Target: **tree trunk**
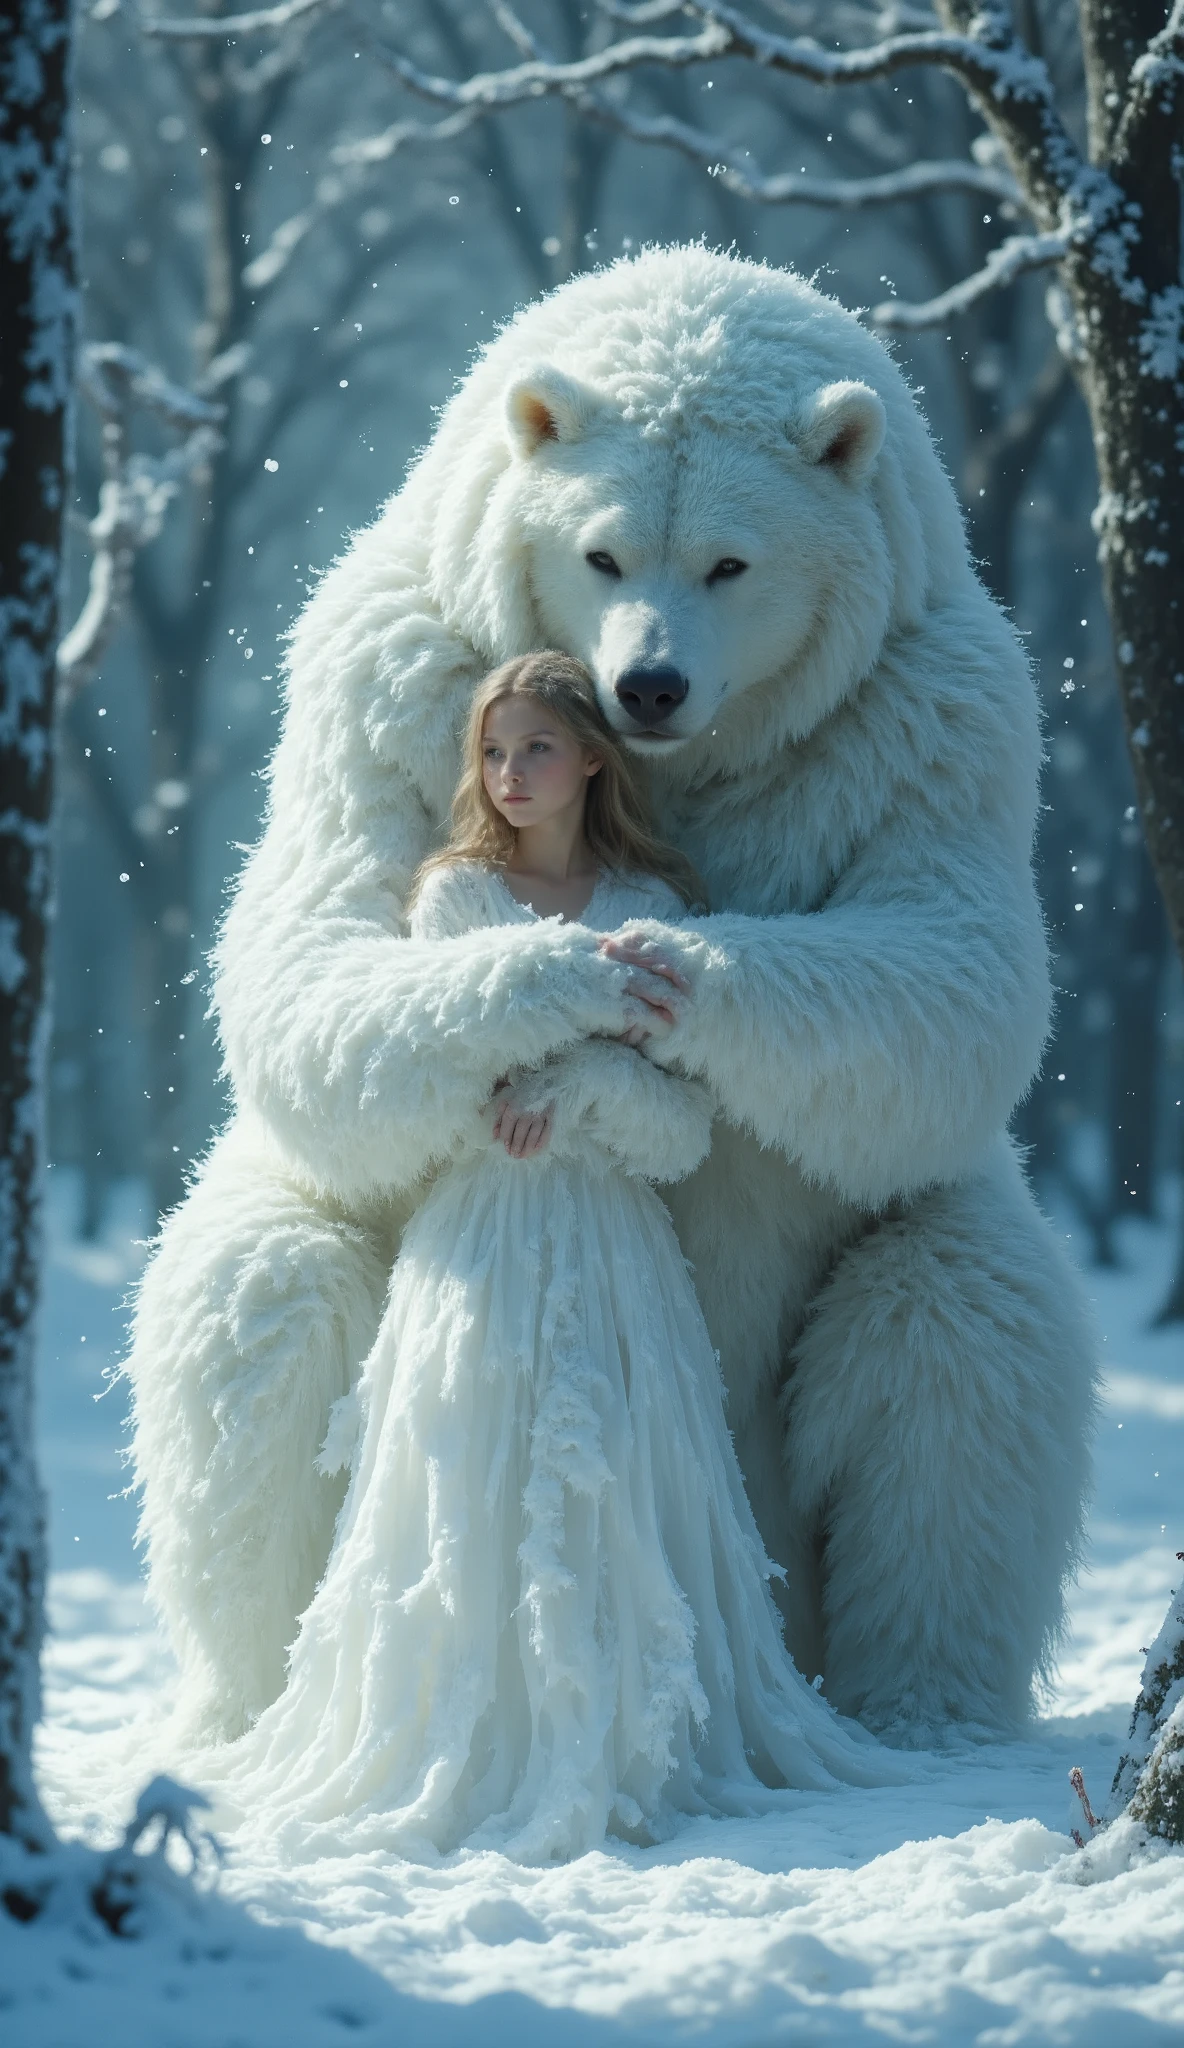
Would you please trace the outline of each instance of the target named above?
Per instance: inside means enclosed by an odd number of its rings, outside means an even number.
[[[1076,235],[1058,268],[1074,316],[1076,364],[1090,415],[1101,492],[1094,522],[1116,653],[1123,712],[1148,850],[1177,948],[1184,959],[1184,612],[1184,332],[1181,260],[1182,197],[1178,165],[1184,80],[1177,56],[1147,47],[1166,25],[1165,0],[1080,0],[1079,16],[1088,101],[1089,161],[1068,187],[1061,181],[1074,148],[1054,111],[1019,91],[968,90],[1005,149],[1039,229],[1060,230],[1068,213]],[[1007,12],[978,9],[973,0],[935,0],[944,26],[998,48],[1010,42]]]
[[[1095,524],[1117,658],[1123,712],[1148,850],[1178,951],[1184,957],[1184,314],[1181,296],[1181,194],[1178,165],[1184,96],[1177,63],[1152,66],[1140,91],[1135,91],[1136,64],[1166,19],[1161,0],[1082,0],[1081,19],[1088,92],[1091,160],[1103,165],[1124,198],[1124,214],[1098,246],[1068,260],[1064,268],[1083,343],[1083,380],[1097,452],[1100,492]]]
[[[1112,977],[1114,999],[1109,1084],[1111,1216],[1137,1215],[1150,1220],[1155,1210],[1155,1173],[1159,1164],[1157,1138],[1162,1051],[1160,1012],[1166,937],[1161,902],[1142,842],[1134,848],[1133,872],[1119,881],[1115,937],[1121,949]]]
[[[31,1736],[39,1710],[39,1668],[45,1547],[43,1508],[33,1454],[34,1323],[40,1270],[39,1190],[47,1029],[46,971],[51,900],[50,829],[54,750],[55,654],[59,630],[62,525],[67,493],[74,315],[68,107],[71,36],[69,0],[5,0],[0,63],[0,470],[10,514],[0,537],[0,1832],[41,1847],[51,1839],[30,1775]]]
[[[1088,395],[1098,451],[1101,489],[1097,521],[1105,590],[1113,630],[1123,714],[1149,852],[1178,950],[1184,958],[1184,467],[1184,398],[1179,387],[1146,373],[1139,355],[1139,330],[1114,337],[1113,353],[1092,363]]]

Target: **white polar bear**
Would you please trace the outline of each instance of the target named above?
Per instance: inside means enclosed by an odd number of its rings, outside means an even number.
[[[513,320],[475,363],[401,491],[325,577],[295,628],[265,831],[240,880],[219,950],[216,998],[236,1112],[162,1236],[140,1291],[132,1354],[137,1464],[152,1590],[174,1634],[191,1716],[207,1730],[237,1731],[281,1688],[287,1645],[326,1558],[341,1485],[313,1467],[331,1409],[370,1346],[405,1216],[499,1074],[624,1023],[626,970],[599,954],[594,933],[549,922],[426,944],[408,938],[402,904],[417,862],[441,840],[458,766],[458,731],[475,678],[504,658],[551,643],[589,663],[609,718],[647,763],[662,824],[699,865],[714,911],[706,921],[654,929],[691,985],[660,1058],[707,1082],[720,1110],[709,1159],[669,1200],[729,1382],[730,1421],[766,1544],[786,1567],[789,1645],[837,1706],[889,1731],[1014,1723],[1051,1651],[1081,1537],[1096,1366],[1093,1338],[1066,1260],[1031,1198],[1004,1128],[1041,1055],[1049,1004],[1044,935],[1029,862],[1042,740],[1025,656],[969,563],[957,504],[905,382],[884,350],[847,312],[796,277],[694,247],[657,250],[572,281]]]

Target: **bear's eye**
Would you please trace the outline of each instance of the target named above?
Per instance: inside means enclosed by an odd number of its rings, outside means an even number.
[[[732,557],[726,557],[720,559],[706,576],[706,583],[710,586],[720,581],[733,579],[744,573],[748,565],[742,560]]]
[[[586,556],[586,560],[590,566],[603,575],[616,579],[620,579],[621,571],[614,558],[607,551],[595,550],[589,552]]]

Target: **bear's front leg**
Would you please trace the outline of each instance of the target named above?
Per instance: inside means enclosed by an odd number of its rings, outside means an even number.
[[[930,1192],[881,1222],[841,1256],[795,1349],[785,1400],[787,1480],[799,1511],[813,1516],[823,1544],[824,1688],[832,1704],[882,1732],[921,1742],[949,1721],[999,1729],[1015,1725],[1030,1711],[1033,1679],[1047,1667],[1061,1626],[1065,1584],[1079,1557],[1096,1398],[1097,1342],[1076,1278],[1027,1187],[1013,1153],[1003,1143],[989,1166],[955,1186]]]
[[[165,1620],[180,1669],[178,1700],[184,1731],[200,1738],[237,1736],[281,1690],[295,1626],[325,1567],[345,1480],[323,1476],[314,1468],[333,1402],[348,1390],[377,1328],[394,1251],[386,1238],[304,1192],[241,1125],[233,1125],[213,1150],[185,1203],[168,1218],[139,1290],[126,1373],[133,1389],[133,1463],[141,1500],[140,1541],[146,1548],[151,1599]]]

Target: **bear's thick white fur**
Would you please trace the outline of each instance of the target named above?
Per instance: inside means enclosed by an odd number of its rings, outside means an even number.
[[[1095,1375],[1094,1342],[1068,1265],[1034,1205],[1003,1132],[1041,1054],[1049,1003],[1044,936],[1029,863],[1041,748],[1036,698],[1016,636],[975,578],[954,497],[904,379],[859,322],[798,278],[694,247],[656,251],[570,283],[520,314],[475,363],[401,491],[325,577],[295,628],[265,833],[243,872],[219,948],[216,999],[236,1115],[163,1235],[141,1289],[131,1361],[150,1583],[178,1641],[190,1711],[204,1726],[234,1732],[277,1691],[294,1622],[325,1557],[340,1484],[314,1469],[329,1414],[369,1347],[400,1229],[426,1177],[463,1142],[497,1078],[626,1023],[625,970],[598,955],[596,934],[551,920],[427,942],[407,937],[403,900],[416,864],[441,838],[458,767],[458,731],[474,681],[494,662],[543,644],[562,645],[591,665],[608,714],[646,758],[661,819],[703,873],[714,914],[645,928],[679,959],[691,991],[655,1057],[703,1085],[718,1108],[710,1156],[668,1196],[729,1381],[729,1417],[766,1544],[786,1567],[790,1647],[837,1704],[884,1728],[1013,1722],[1054,1642],[1080,1535]],[[632,728],[614,685],[631,668],[673,666],[690,685],[663,738]]]

